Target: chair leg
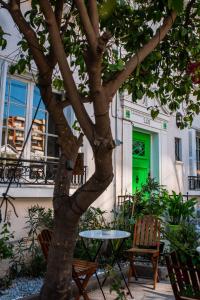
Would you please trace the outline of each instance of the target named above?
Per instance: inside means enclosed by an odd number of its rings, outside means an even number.
[[[81,295],[83,296],[84,300],[90,300],[87,294],[86,289],[88,283],[90,278],[94,272],[87,274],[83,280],[82,279],[82,284],[81,281],[77,276],[75,280],[75,277],[74,279],[76,282],[77,286],[79,290],[79,294],[75,299],[75,300],[79,300]]]
[[[128,285],[130,282],[130,277],[134,276],[137,281],[138,279],[135,266],[134,262],[134,258],[133,256],[130,260],[130,263],[128,275]]]
[[[156,287],[158,279],[158,261],[159,257],[157,255],[156,257],[152,256],[151,261],[152,259],[153,273],[153,279],[154,283],[153,286],[155,290],[156,288]]]

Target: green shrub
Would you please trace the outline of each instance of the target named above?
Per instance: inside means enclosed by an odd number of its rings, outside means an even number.
[[[11,223],[7,222],[3,224],[0,234],[0,260],[3,259],[10,258],[12,256],[13,250],[13,246],[10,242],[10,241],[14,236],[13,237],[13,233],[10,232],[10,224]]]
[[[195,206],[197,202],[196,198],[191,198],[185,201],[184,201],[182,193],[176,194],[176,192],[172,191],[172,195],[167,194],[166,192],[165,199],[165,200],[167,204],[166,213],[165,215],[168,223],[170,224],[177,225],[181,222],[185,222],[186,221],[190,218],[194,216],[195,208]]]

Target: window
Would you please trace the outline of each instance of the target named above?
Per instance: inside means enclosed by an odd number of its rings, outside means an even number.
[[[134,142],[133,140],[133,155],[140,156],[145,156],[145,143],[143,141],[139,141],[135,140]]]
[[[178,161],[182,161],[182,140],[179,138],[175,138],[175,160]]]
[[[196,138],[196,163],[197,171],[197,175],[200,175],[200,133],[197,133]]]
[[[33,103],[32,114],[32,118],[34,117],[38,104],[40,103],[39,109],[35,118],[34,123],[32,128],[31,143],[31,159],[43,159],[41,160],[53,159],[59,157],[59,146],[57,142],[57,135],[55,127],[53,121],[51,117],[46,110],[44,105],[42,101],[40,102],[40,94],[39,89],[35,87],[34,90]]]
[[[16,80],[8,79],[6,85],[6,89],[4,107],[3,123],[2,134],[2,145],[1,152],[5,152],[5,154],[9,154],[15,156],[22,150],[24,140],[26,116],[27,92],[28,87],[26,83]]]
[[[25,82],[17,79],[8,78],[6,84],[6,88],[4,104],[4,112],[3,119],[2,136],[1,155],[14,158],[18,157],[22,150],[23,144],[40,100],[40,93],[38,88],[33,86],[31,83]],[[34,121],[31,134],[26,145],[23,157],[33,160],[56,160],[59,156],[59,146],[57,142],[57,135],[54,124],[45,107],[41,100],[40,106]]]

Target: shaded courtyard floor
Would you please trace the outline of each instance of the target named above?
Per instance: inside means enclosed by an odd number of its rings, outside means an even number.
[[[157,284],[157,286],[156,290],[153,290],[152,284],[152,280],[148,279],[144,279],[142,278],[135,282],[134,282],[130,284],[130,288],[135,300],[152,300],[150,299],[159,300],[172,300],[176,299],[174,298],[170,283],[167,281],[162,281]],[[90,300],[102,300],[103,298],[102,294],[100,290],[94,290],[89,293]],[[116,295],[113,291],[110,295],[109,286],[105,286],[104,288],[104,292],[106,297],[106,300],[112,300],[116,299]],[[131,297],[127,295],[127,300],[131,299]]]

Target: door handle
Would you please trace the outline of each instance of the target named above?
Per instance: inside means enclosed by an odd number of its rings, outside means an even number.
[[[136,182],[138,185],[139,179],[138,174],[136,177]]]

